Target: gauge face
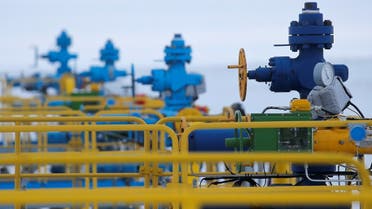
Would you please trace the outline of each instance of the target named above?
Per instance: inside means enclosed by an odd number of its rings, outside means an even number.
[[[331,84],[333,80],[335,75],[333,65],[327,62],[320,62],[322,63],[317,63],[314,68],[314,72],[313,77],[314,75],[314,81],[317,85],[322,86],[327,86]]]

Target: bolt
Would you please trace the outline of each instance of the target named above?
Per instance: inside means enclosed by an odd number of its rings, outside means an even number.
[[[298,51],[298,46],[296,45],[291,45],[290,48],[291,51],[296,52]]]
[[[298,22],[296,21],[291,21],[290,26],[298,26]]]
[[[332,21],[330,20],[324,20],[324,22],[323,22],[325,26],[332,26]]]
[[[326,43],[328,44],[325,44],[324,48],[327,49],[331,49],[332,48],[332,44],[330,43]]]

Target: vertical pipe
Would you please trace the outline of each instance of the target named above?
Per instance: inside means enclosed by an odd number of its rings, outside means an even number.
[[[285,162],[276,162],[275,166],[274,173],[279,174],[290,174],[291,172],[291,163]],[[272,183],[275,184],[293,184],[293,179],[287,178],[274,178],[273,180],[272,178]]]
[[[20,131],[17,130],[15,133],[15,152],[17,157],[17,161],[15,164],[15,190],[21,190],[21,166],[19,162],[21,151],[21,146]],[[21,209],[21,204],[19,203],[17,203],[13,205],[15,209]],[[16,122],[15,125],[18,126],[20,122]]]
[[[158,163],[155,163],[155,161],[152,165],[152,183],[155,188],[159,185],[158,184],[159,177],[157,173],[159,168]],[[157,153],[158,152],[158,148],[159,144],[158,141],[159,132],[154,130],[152,132],[152,151],[153,153]],[[154,209],[158,209],[158,205],[157,203],[153,203],[153,207]]]
[[[89,131],[84,131],[84,147],[83,152],[89,152],[90,145],[89,140]],[[89,177],[85,177],[85,189],[89,190],[90,188],[90,179]],[[90,173],[90,165],[89,163],[85,163],[85,173],[88,174]],[[89,209],[90,207],[89,203],[87,201],[84,206],[84,209]],[[89,123],[87,122],[82,123],[85,125],[89,125]]]
[[[144,147],[145,153],[149,153],[151,152],[150,143],[151,138],[149,137],[151,136],[150,131],[144,131]],[[145,188],[149,188],[150,186],[150,177],[148,171],[150,170],[150,166],[148,162],[144,162],[145,175],[144,178],[145,178],[144,183]],[[150,204],[146,203],[144,205],[145,209],[151,209]]]
[[[160,131],[160,149],[161,151],[165,151],[165,140],[166,140],[165,136],[165,132],[164,131]]]

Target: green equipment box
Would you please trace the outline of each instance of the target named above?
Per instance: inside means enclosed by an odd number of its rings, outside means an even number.
[[[312,139],[312,128],[300,128],[294,127],[292,128],[254,128],[252,131],[253,135],[252,140],[252,151],[271,151],[278,152],[276,151],[291,152],[310,152],[313,150]],[[254,122],[286,121],[307,121],[311,120],[311,112],[294,112],[292,113],[288,113],[282,114],[278,113],[262,114],[252,114],[250,119]]]

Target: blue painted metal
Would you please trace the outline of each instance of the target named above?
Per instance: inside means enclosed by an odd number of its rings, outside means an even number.
[[[89,71],[84,72],[80,74],[80,76],[85,77],[89,77],[91,82],[98,83],[106,82],[115,80],[119,77],[124,77],[128,75],[128,73],[124,70],[120,70],[115,68],[115,62],[119,60],[119,49],[116,48],[111,40],[107,40],[107,41],[104,47],[100,51],[100,60],[106,64],[103,67],[99,66],[94,66],[90,67]]]
[[[171,115],[180,110],[186,107],[191,107],[193,103],[197,98],[196,96],[187,94],[187,87],[195,87],[203,83],[203,76],[199,74],[195,74],[187,73],[185,65],[191,62],[191,46],[186,46],[181,34],[175,34],[170,46],[166,46],[164,50],[165,54],[164,61],[168,66],[168,70],[162,69],[153,69],[150,76],[144,76],[135,80],[138,82],[147,85],[152,85],[152,90],[160,92],[162,94],[166,93],[164,101],[166,105],[163,111],[166,115]]]
[[[58,78],[65,73],[71,73],[71,69],[68,65],[69,60],[72,59],[76,59],[78,56],[75,54],[69,53],[68,48],[71,44],[71,39],[65,31],[62,31],[58,38],[57,39],[57,46],[59,47],[59,51],[50,51],[46,54],[42,55],[41,58],[47,59],[49,62],[54,63],[56,62],[60,64],[60,65],[57,70],[56,77]]]
[[[301,98],[306,98],[308,94],[313,88],[316,85],[313,79],[313,74],[314,66],[319,62],[324,62],[323,49],[331,49],[333,42],[333,26],[330,20],[323,20],[323,14],[319,12],[319,8],[317,8],[317,3],[313,2],[307,2],[301,14],[299,14],[299,21],[292,21],[289,28],[289,44],[276,46],[290,46],[291,51],[295,52],[299,51],[299,55],[295,58],[291,58],[286,56],[272,57],[269,60],[269,66],[259,67],[257,69],[248,71],[248,79],[254,79],[260,82],[271,82],[270,90],[274,92],[288,92],[292,90],[298,91]],[[340,76],[344,82],[348,79],[348,68],[346,65],[337,64],[333,65],[335,71],[335,75]]]
[[[216,151],[223,152],[227,152],[236,150],[235,148],[231,147],[227,147],[225,142],[226,138],[230,138],[235,137],[235,133],[236,134],[234,129],[226,129],[218,130],[212,129],[214,130],[197,130],[192,132],[189,136],[189,151],[194,152],[218,152]],[[244,151],[248,151],[248,147],[244,146]],[[244,138],[249,136],[245,133],[243,133]]]

